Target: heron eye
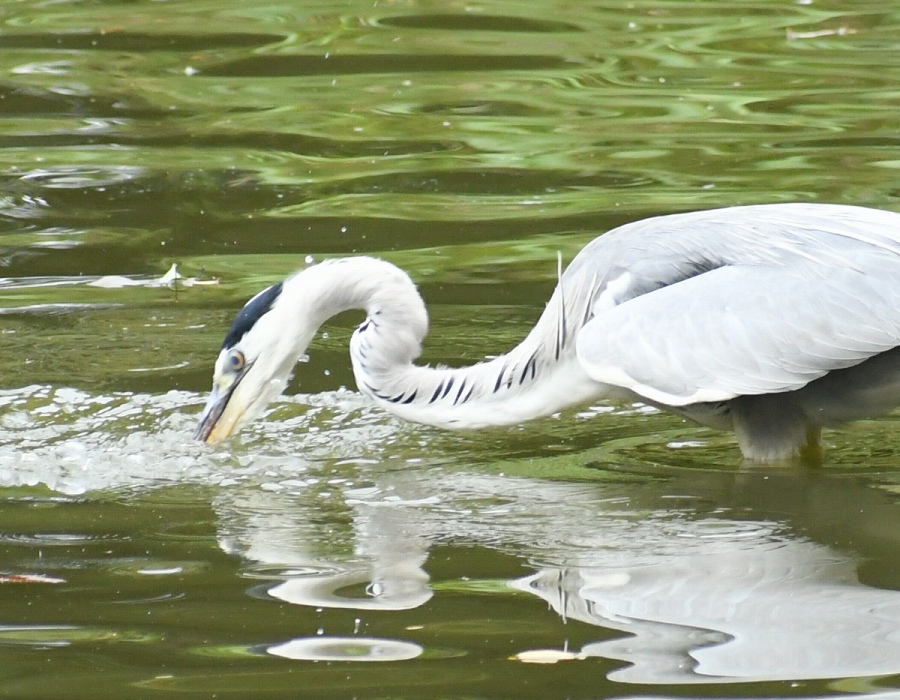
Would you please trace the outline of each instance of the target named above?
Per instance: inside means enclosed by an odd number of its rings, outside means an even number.
[[[229,371],[237,372],[243,369],[246,363],[244,354],[240,351],[236,350],[232,350],[226,357],[226,366]]]

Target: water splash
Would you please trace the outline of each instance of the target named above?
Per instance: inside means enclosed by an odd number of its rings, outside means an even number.
[[[356,394],[341,392],[283,399],[245,437],[216,450],[190,440],[197,409],[205,398],[193,392],[172,391],[159,395],[125,392],[95,395],[79,389],[35,385],[0,392],[0,487],[41,486],[70,496],[100,490],[147,488],[176,483],[224,485],[246,482],[287,487],[319,460],[371,457],[380,454],[380,447],[397,433],[397,424],[367,406]]]

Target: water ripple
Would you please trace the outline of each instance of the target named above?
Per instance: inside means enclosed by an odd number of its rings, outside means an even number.
[[[423,653],[423,647],[413,643],[396,640],[365,637],[335,637],[321,636],[294,639],[287,642],[269,646],[266,650],[269,654],[295,660],[319,661],[388,662],[415,659]]]

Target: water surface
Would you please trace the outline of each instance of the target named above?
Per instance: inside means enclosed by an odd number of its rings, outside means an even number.
[[[410,270],[433,312],[425,362],[469,363],[506,349],[527,334],[553,288],[558,250],[568,260],[586,241],[618,224],[656,214],[755,202],[830,201],[899,209],[897,118],[899,12],[891,2],[636,2],[625,4],[543,2],[170,2],[0,2],[0,608],[0,694],[6,697],[473,698],[726,697],[897,697],[900,692],[900,480],[896,415],[828,433],[829,456],[823,469],[743,465],[732,439],[640,406],[599,405],[514,428],[459,435],[401,423],[371,407],[355,392],[345,348],[356,317],[341,317],[316,342],[284,399],[239,438],[215,449],[189,441],[223,334],[244,299],[313,258],[356,253],[378,254]],[[177,263],[182,281],[164,276]]]

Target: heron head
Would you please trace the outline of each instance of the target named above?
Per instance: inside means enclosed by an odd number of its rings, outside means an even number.
[[[237,315],[224,341],[215,365],[212,390],[193,438],[209,443],[216,443],[232,435],[257,415],[265,405],[283,391],[298,356],[280,320],[277,305],[282,296],[283,285],[279,283],[264,290],[252,298]]]

